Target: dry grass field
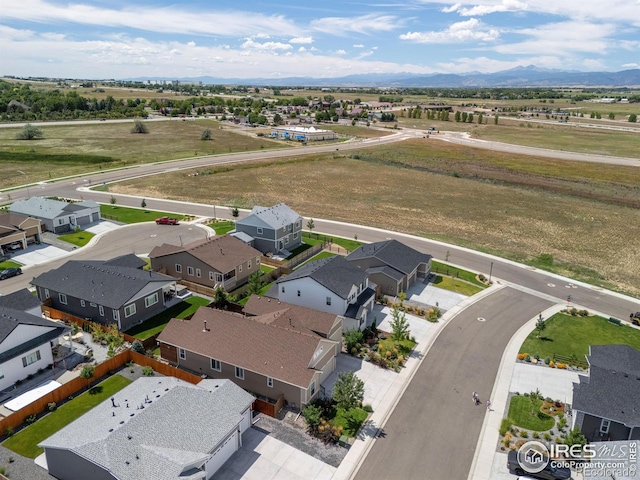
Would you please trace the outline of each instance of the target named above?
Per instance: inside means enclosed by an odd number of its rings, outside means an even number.
[[[235,169],[208,170],[206,175],[189,176],[189,172],[172,172],[170,183],[162,176],[134,180],[111,186],[109,191],[249,207],[285,202],[305,216],[327,218],[407,232],[450,242],[524,262],[533,262],[542,253],[553,255],[555,272],[638,295],[640,291],[640,253],[637,240],[640,236],[640,211],[636,205],[640,197],[640,169],[557,161],[528,157],[514,158],[510,155],[442,144],[414,141],[350,153],[347,157],[336,153],[240,166]]]

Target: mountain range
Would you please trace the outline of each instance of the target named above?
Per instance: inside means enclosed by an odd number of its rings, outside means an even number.
[[[640,69],[633,69],[614,72],[589,72],[554,70],[545,69],[530,65],[493,73],[444,74],[440,73],[427,75],[407,73],[359,74],[326,78],[305,77],[267,78],[223,78],[210,76],[177,78],[131,78],[126,80],[135,81],[167,81],[176,80],[186,82],[201,82],[206,85],[222,84],[227,85],[275,86],[286,87],[300,86],[311,87],[401,87],[405,88],[416,87],[458,88],[541,87],[640,87]]]

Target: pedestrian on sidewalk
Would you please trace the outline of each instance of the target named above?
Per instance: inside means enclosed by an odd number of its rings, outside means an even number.
[[[491,411],[491,401],[489,400],[488,399],[486,403],[487,409],[487,411]]]
[[[479,403],[478,393],[475,390],[472,394],[472,400],[475,406],[476,405]]]

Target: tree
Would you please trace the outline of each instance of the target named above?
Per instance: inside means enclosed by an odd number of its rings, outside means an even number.
[[[497,125],[498,125],[499,120],[499,116],[497,114],[495,115],[494,116],[494,124]]]
[[[477,122],[478,124],[482,124],[483,122],[483,114],[481,113],[478,114],[478,118]]]
[[[42,138],[43,134],[41,130],[37,127],[32,125],[33,124],[27,123],[23,128],[15,137],[18,140],[30,140]]]
[[[115,205],[117,202],[116,198],[112,195],[110,198],[110,203],[113,205]]]
[[[545,318],[544,320],[541,313],[539,316],[536,322],[537,339],[538,338],[540,338],[541,332],[545,330],[546,326]]]
[[[460,111],[456,111],[454,117],[455,122],[460,122],[461,120],[461,113]]]
[[[401,311],[399,306],[394,305],[392,312],[392,319],[390,325],[392,329],[391,336],[392,339],[397,342],[408,339],[410,335],[409,324],[403,311]]]
[[[319,424],[322,417],[322,409],[318,406],[310,404],[303,409],[302,414],[309,428],[313,429]]]
[[[140,120],[136,120],[135,119],[133,128],[131,129],[131,133],[138,134],[146,134],[148,133],[148,129],[145,123]]]
[[[530,414],[531,416],[535,416],[538,405],[538,402],[542,399],[542,395],[540,393],[539,389],[535,391],[530,392],[529,397],[531,409]]]
[[[587,441],[585,437],[578,427],[575,427],[572,431],[568,433],[563,435],[563,440],[565,444],[571,446],[575,445],[579,445],[583,446],[586,445]]]
[[[131,348],[132,351],[140,354],[145,355],[146,353],[144,347],[140,341],[139,340],[135,340],[132,345]]]
[[[218,286],[215,291],[214,296],[214,300],[213,302],[217,308],[224,308],[228,303],[227,295],[223,288],[220,286]]]
[[[234,218],[238,218],[239,214],[239,210],[238,207],[234,207],[236,206],[230,208],[231,212],[231,213]]]
[[[357,345],[363,343],[364,339],[363,332],[356,328],[349,330],[343,334],[346,349],[348,354],[353,354],[352,350],[358,348]]]
[[[146,208],[147,204],[145,199],[142,199],[141,204],[141,208]]]
[[[95,367],[91,365],[85,365],[82,369],[80,373],[80,377],[87,380],[88,386],[90,386],[90,382],[93,377],[94,377],[95,373]]]
[[[309,219],[307,222],[307,227],[309,230],[311,236],[312,231],[315,227],[314,221],[313,219]]]
[[[611,112],[610,114],[609,112],[609,119],[611,120],[615,120],[615,113]]]
[[[210,129],[206,129],[202,131],[200,139],[203,141],[207,141],[212,139],[212,132]]]
[[[635,123],[637,122],[637,115],[635,114],[630,114],[628,118],[628,122]]]
[[[279,125],[283,124],[283,120],[281,115],[277,113],[276,113],[273,118],[273,122],[275,125]]]
[[[258,270],[250,275],[248,281],[248,286],[246,292],[248,296],[255,294],[259,294],[264,284],[262,280],[262,272]]]
[[[333,388],[332,397],[336,402],[338,407],[347,410],[360,406],[363,400],[364,394],[364,382],[355,375],[351,370],[350,372],[340,372]]]

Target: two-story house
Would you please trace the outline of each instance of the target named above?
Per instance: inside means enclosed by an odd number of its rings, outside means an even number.
[[[154,248],[149,255],[151,266],[154,271],[165,273],[173,277],[214,288],[222,287],[225,291],[229,291],[248,282],[249,276],[255,272],[260,271],[260,262],[261,252],[230,235],[225,235],[197,241],[183,246],[163,244]]]
[[[116,323],[119,330],[123,331],[165,310],[171,291],[175,288],[176,280],[172,277],[140,269],[140,260],[135,255],[127,255],[107,261],[69,261],[58,268],[44,273],[30,281],[36,288],[39,299],[54,308],[72,315],[106,325]]]
[[[340,256],[335,256],[308,263],[290,274],[277,280],[277,298],[282,301],[342,316],[344,317],[343,330],[363,329],[371,323],[372,319],[369,314],[373,309],[375,297],[375,286],[369,283],[368,274]]]
[[[291,251],[302,244],[302,217],[285,204],[281,203],[271,207],[254,206],[249,215],[236,222],[236,232],[242,232],[253,238],[253,246],[265,254],[277,254],[282,251]]]

